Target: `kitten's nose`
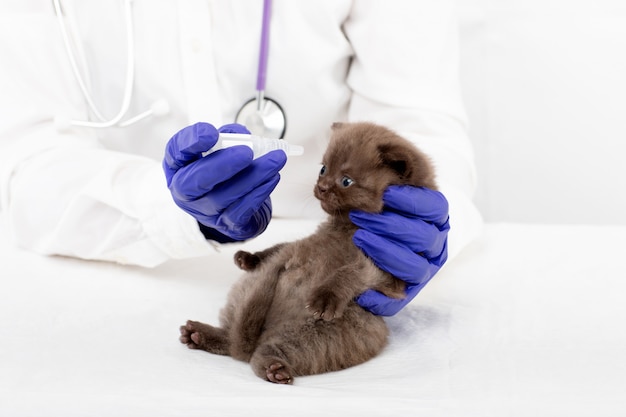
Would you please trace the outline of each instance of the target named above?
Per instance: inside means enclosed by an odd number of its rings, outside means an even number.
[[[317,186],[318,190],[319,193],[323,194],[327,192],[329,187],[321,185],[318,184]]]

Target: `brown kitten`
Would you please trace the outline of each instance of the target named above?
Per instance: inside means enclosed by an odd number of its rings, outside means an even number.
[[[193,349],[200,349],[249,362],[257,376],[275,383],[292,383],[295,376],[315,374],[338,370],[362,363],[377,355],[387,343],[388,330],[383,319],[364,310],[353,299],[371,287],[391,297],[404,298],[404,283],[379,269],[351,241],[357,227],[350,222],[349,211],[355,209],[371,212],[381,212],[383,207],[382,194],[390,184],[404,184],[436,188],[433,171],[428,158],[407,141],[386,128],[369,123],[335,123],[330,142],[323,159],[323,166],[313,192],[329,216],[313,235],[295,242],[280,244],[255,254],[239,251],[235,256],[236,265],[248,272],[231,289],[227,303],[220,313],[221,328],[191,321],[182,326],[180,341]]]

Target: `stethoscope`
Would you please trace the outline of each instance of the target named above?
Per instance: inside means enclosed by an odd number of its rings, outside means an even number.
[[[166,99],[160,99],[152,103],[149,109],[134,116],[123,120],[129,111],[134,83],[134,63],[135,59],[134,42],[134,32],[132,12],[132,0],[124,0],[124,16],[126,31],[126,41],[127,47],[124,91],[120,108],[115,116],[107,120],[95,104],[79,68],[76,55],[73,51],[72,43],[77,44],[74,32],[69,30],[65,20],[65,16],[60,0],[53,0],[54,7],[68,58],[75,78],[90,110],[98,120],[94,121],[86,120],[72,120],[59,116],[55,117],[56,130],[63,131],[73,126],[78,127],[103,128],[116,127],[127,127],[151,116],[162,116],[169,113],[169,105]],[[236,116],[235,121],[246,126],[252,134],[272,138],[283,138],[286,128],[286,118],[282,107],[274,100],[265,96],[267,68],[269,49],[269,34],[271,15],[271,0],[264,0],[260,48],[256,87],[256,96],[244,103]]]
[[[236,122],[245,125],[253,134],[265,137],[274,138],[283,138],[286,130],[286,118],[285,113],[280,105],[274,100],[265,96],[267,68],[269,49],[269,31],[271,16],[271,0],[264,0],[263,14],[256,88],[257,94],[243,105],[236,116]]]

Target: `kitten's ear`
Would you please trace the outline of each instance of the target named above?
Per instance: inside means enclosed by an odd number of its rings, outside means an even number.
[[[396,144],[382,144],[377,147],[380,154],[380,158],[383,164],[395,171],[401,179],[407,179],[412,176],[413,163],[412,152],[404,147]]]
[[[431,160],[419,150],[408,144],[387,143],[379,145],[378,148],[382,164],[390,168],[397,173],[399,178],[403,183],[430,188],[434,190],[438,189],[435,179],[433,166]]]

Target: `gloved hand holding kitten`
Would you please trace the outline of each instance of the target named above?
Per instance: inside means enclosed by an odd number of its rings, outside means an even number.
[[[383,196],[385,207],[381,215],[355,211],[350,214],[351,221],[360,228],[354,235],[353,240],[378,267],[407,283],[406,291],[407,297],[403,299],[393,299],[373,290],[368,290],[357,298],[357,302],[360,306],[377,315],[389,316],[394,315],[413,299],[437,272],[447,259],[448,209],[447,199],[440,192],[428,189],[409,186],[390,186]]]
[[[279,170],[286,164],[286,154],[282,151],[274,151],[253,160],[253,151],[244,146],[239,146],[220,150],[203,157],[202,153],[212,148],[218,140],[219,133],[250,133],[244,126],[236,124],[225,125],[218,130],[209,123],[198,123],[183,129],[174,135],[167,144],[163,164],[168,186],[177,205],[196,219],[205,237],[222,243],[249,239],[259,235],[266,229],[271,218],[272,210],[270,194],[279,182]]]

